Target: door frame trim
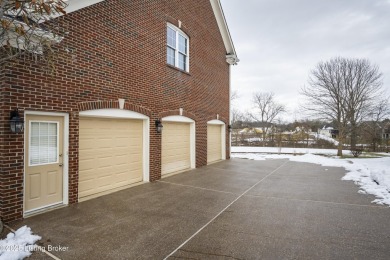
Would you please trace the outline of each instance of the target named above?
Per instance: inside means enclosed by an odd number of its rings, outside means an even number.
[[[191,169],[197,168],[196,167],[196,131],[195,122],[193,119],[183,116],[176,115],[174,116],[170,116],[164,117],[160,120],[164,123],[165,122],[173,122],[190,123],[190,165]],[[164,131],[164,130],[165,129],[161,130]]]
[[[24,110],[24,119],[27,115],[42,116],[49,116],[62,117],[64,118],[63,133],[63,152],[62,150],[63,158],[63,200],[59,205],[69,205],[69,113],[52,112],[38,111],[34,111]],[[26,171],[26,160],[28,160],[26,146],[27,142],[29,142],[28,137],[28,133],[24,132],[24,161],[23,170],[24,168],[23,177],[23,217],[25,217],[39,211],[40,212],[47,208],[47,209],[51,209],[53,205],[49,205],[33,210],[25,211],[25,199],[26,177],[25,179]],[[25,124],[27,123],[25,119]]]
[[[222,153],[221,158],[222,160],[226,160],[226,125],[223,121],[215,119],[207,122],[207,125],[220,125],[221,127],[221,145],[222,143],[221,151]]]
[[[139,119],[143,121],[143,178],[142,182],[146,183],[150,181],[150,158],[149,160],[150,154],[149,148],[150,140],[150,118],[143,114],[129,110],[124,110],[113,108],[107,109],[101,109],[81,111],[79,113],[79,117],[93,117],[97,118],[118,119]]]

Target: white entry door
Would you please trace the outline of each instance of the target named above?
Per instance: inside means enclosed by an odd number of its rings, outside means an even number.
[[[61,203],[63,202],[63,139],[64,117],[30,115],[26,115],[26,147],[25,170],[25,189],[24,194],[25,212],[31,211]]]

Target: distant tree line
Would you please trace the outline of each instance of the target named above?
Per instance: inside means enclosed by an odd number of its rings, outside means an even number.
[[[366,59],[335,58],[328,61],[319,63],[310,73],[308,84],[301,89],[305,102],[302,106],[303,111],[309,112],[310,119],[287,123],[283,123],[280,117],[286,110],[285,106],[276,101],[274,93],[270,92],[257,92],[252,94],[252,103],[253,107],[252,111],[242,112],[235,108],[232,109],[232,145],[241,145],[284,146],[333,148],[337,146],[339,156],[342,156],[342,149],[348,149],[355,150],[361,147],[369,148],[375,152],[379,146],[382,150],[388,151],[390,136],[390,111],[389,98],[383,88],[382,80],[383,76],[377,65],[373,65]],[[325,139],[316,132],[325,126],[332,127],[335,134],[334,138]],[[232,99],[236,99],[240,96],[236,92],[232,95]]]

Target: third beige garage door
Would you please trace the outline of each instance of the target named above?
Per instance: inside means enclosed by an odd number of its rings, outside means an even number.
[[[180,171],[188,169],[191,167],[190,152],[190,123],[165,122],[163,123],[162,140],[162,175]]]
[[[80,118],[79,134],[80,138],[79,143],[79,198],[113,190],[131,184],[142,181],[143,179],[143,120],[117,119],[93,118]]]
[[[222,131],[221,127],[223,126],[219,125],[208,124],[207,129],[207,163],[210,163],[222,160],[222,137],[221,135]]]

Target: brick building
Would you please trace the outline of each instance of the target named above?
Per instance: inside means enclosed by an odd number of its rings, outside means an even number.
[[[135,185],[139,183],[153,181],[170,174],[206,165],[212,162],[229,158],[229,69],[238,61],[220,4],[219,0],[172,0],[168,1],[122,0],[70,0],[65,19],[69,25],[69,34],[64,40],[71,51],[71,60],[57,63],[58,75],[52,76],[32,67],[20,66],[6,67],[1,70],[0,173],[0,213],[3,221],[12,221],[56,207],[74,203]],[[25,128],[19,133],[12,133],[10,125],[10,114],[17,107]],[[156,129],[162,124],[163,128],[160,134]]]

